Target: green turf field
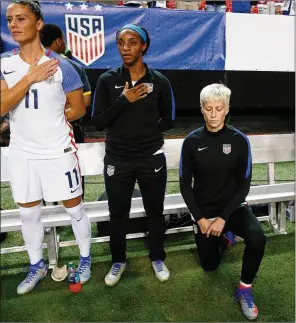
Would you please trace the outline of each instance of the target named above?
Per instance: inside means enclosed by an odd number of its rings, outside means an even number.
[[[128,268],[124,274],[121,282],[113,288],[104,286],[104,277],[110,266],[110,259],[108,243],[92,244],[93,276],[90,282],[84,286],[82,292],[73,296],[68,289],[67,282],[53,282],[49,275],[31,294],[23,296],[16,295],[16,286],[25,276],[25,271],[28,264],[28,258],[25,252],[5,255],[1,256],[1,321],[8,322],[71,322],[161,322],[165,321],[176,322],[234,322],[247,321],[242,315],[233,298],[233,293],[239,277],[243,247],[243,241],[228,250],[219,269],[211,274],[202,272],[196,256],[196,249],[192,232],[167,236],[166,244],[167,258],[166,262],[171,272],[171,279],[163,284],[157,281],[148,258],[145,239],[129,240],[127,245],[128,257]],[[267,223],[263,223],[264,229],[268,237],[266,251],[254,289],[255,299],[259,309],[258,322],[295,322],[295,245],[294,224],[287,222],[288,235],[274,236]],[[95,201],[104,190],[101,176],[86,177],[86,201]],[[283,163],[276,165],[276,181],[294,181],[294,163]],[[60,266],[71,260],[78,260],[78,248],[74,247],[60,248]],[[257,164],[253,170],[253,185],[266,184],[266,166]],[[9,187],[2,185],[1,193],[1,208],[10,209],[16,207],[12,201]],[[179,193],[177,171],[169,171],[167,194]],[[10,233],[1,247],[20,245],[24,245],[20,233]],[[71,227],[58,229],[62,241],[74,239]],[[96,236],[96,227],[93,223],[93,236]]]

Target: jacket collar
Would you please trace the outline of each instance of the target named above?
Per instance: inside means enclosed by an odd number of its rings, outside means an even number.
[[[124,66],[123,64],[120,68],[120,73],[124,74],[125,75],[129,75],[127,76],[131,75],[129,73],[129,69],[124,67]],[[146,69],[146,75],[145,73],[144,77],[148,75],[150,77],[152,77],[153,76],[151,70],[147,65],[146,63],[143,63]]]

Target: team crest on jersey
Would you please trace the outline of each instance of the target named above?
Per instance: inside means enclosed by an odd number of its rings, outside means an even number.
[[[73,56],[82,63],[87,66],[88,66],[103,56],[105,50],[104,27],[104,21],[103,16],[77,15],[66,14],[65,15],[66,31],[67,39],[67,43],[71,51]]]
[[[223,153],[225,154],[229,154],[231,151],[231,144],[223,144]]]
[[[54,75],[53,75],[49,77],[45,80],[46,83],[50,85],[54,83]]]
[[[115,169],[115,167],[110,165],[107,165],[107,174],[110,176],[114,175]]]

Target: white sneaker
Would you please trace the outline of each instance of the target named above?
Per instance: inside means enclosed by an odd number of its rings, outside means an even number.
[[[118,282],[120,279],[122,274],[126,268],[126,264],[125,262],[123,263],[113,263],[111,268],[107,275],[105,277],[105,284],[108,286],[113,286],[118,283]]]
[[[33,265],[31,265],[28,273],[26,279],[19,284],[17,288],[17,292],[20,296],[27,293],[34,289],[38,282],[45,277],[46,277],[48,269],[44,262],[44,260],[40,260],[37,264]]]
[[[170,273],[168,269],[162,260],[156,260],[158,261],[153,261],[152,264],[156,277],[156,278],[162,282],[167,281],[169,278],[170,277]]]

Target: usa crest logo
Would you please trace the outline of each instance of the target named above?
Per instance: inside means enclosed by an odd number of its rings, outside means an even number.
[[[231,153],[231,144],[223,144],[223,152],[224,154],[228,154]]]
[[[108,176],[110,176],[114,175],[115,169],[115,167],[111,165],[107,165],[107,172]]]
[[[73,56],[79,61],[85,65],[88,66],[101,57],[102,57],[105,51],[104,26],[104,21],[103,16],[77,15],[66,14],[65,15],[66,30],[67,44],[71,51]]]
[[[50,85],[54,83],[54,75],[53,75],[49,77],[45,80],[44,81],[48,84]]]

